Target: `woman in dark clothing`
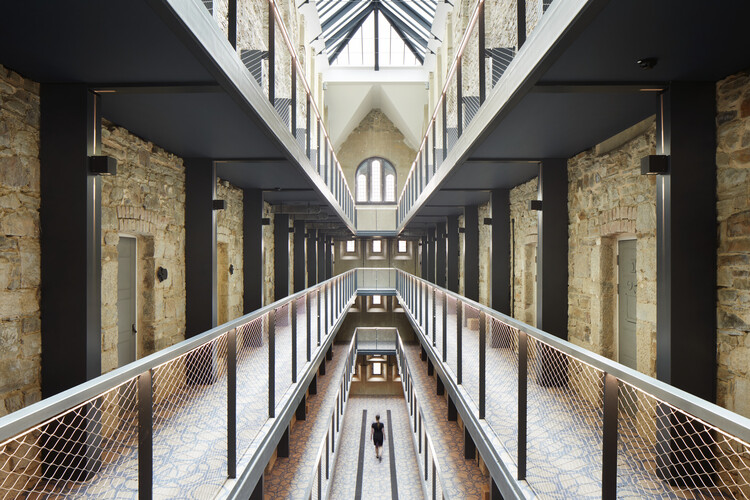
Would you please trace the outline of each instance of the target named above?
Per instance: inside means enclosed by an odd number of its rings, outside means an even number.
[[[375,446],[376,459],[380,460],[382,459],[381,448],[383,444],[384,438],[384,425],[380,421],[380,415],[375,416],[376,421],[372,424],[371,429],[371,439]]]

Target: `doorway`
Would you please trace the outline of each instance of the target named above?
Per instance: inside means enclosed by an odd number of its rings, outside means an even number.
[[[636,272],[637,252],[636,239],[618,241],[618,345],[618,362],[632,369],[637,369],[637,315],[636,311],[637,297],[637,279]]]
[[[137,355],[136,349],[137,321],[137,301],[136,297],[137,289],[137,241],[135,237],[120,235],[118,246],[118,281],[117,285],[118,293],[117,305],[118,315],[118,366],[122,366],[136,360]]]

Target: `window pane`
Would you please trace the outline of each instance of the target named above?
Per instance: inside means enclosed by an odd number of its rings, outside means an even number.
[[[406,253],[407,251],[407,244],[406,240],[399,240],[398,243],[398,252],[401,253]]]
[[[382,252],[382,241],[378,239],[376,239],[372,241],[372,250],[374,253],[378,253]]]
[[[378,362],[372,364],[372,371],[373,375],[377,376],[381,376],[382,374],[382,364]]]
[[[385,177],[385,202],[395,202],[395,175],[390,174]]]
[[[381,202],[382,200],[381,196],[382,190],[381,164],[379,160],[373,160],[370,167],[371,185],[370,201],[375,202]]]
[[[362,202],[367,202],[367,192],[366,177],[363,173],[357,176],[357,201]]]
[[[372,301],[373,305],[381,305],[381,296],[377,295],[375,295],[372,297]]]
[[[355,240],[348,240],[346,243],[346,252],[351,253],[355,252]]]

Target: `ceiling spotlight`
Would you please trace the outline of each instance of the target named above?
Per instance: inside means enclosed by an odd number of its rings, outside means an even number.
[[[654,68],[658,61],[658,60],[659,59],[651,57],[653,58],[646,58],[638,60],[637,63],[640,68],[644,70],[649,70],[653,68]]]

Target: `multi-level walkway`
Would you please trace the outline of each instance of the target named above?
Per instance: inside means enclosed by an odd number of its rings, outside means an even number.
[[[343,421],[343,429],[338,457],[336,461],[330,498],[335,499],[361,498],[365,500],[390,499],[420,500],[424,498],[414,446],[409,426],[409,418],[404,397],[351,396],[349,400],[345,417]],[[370,439],[370,426],[376,415],[380,415],[386,429],[382,460],[375,459],[374,447]]]

